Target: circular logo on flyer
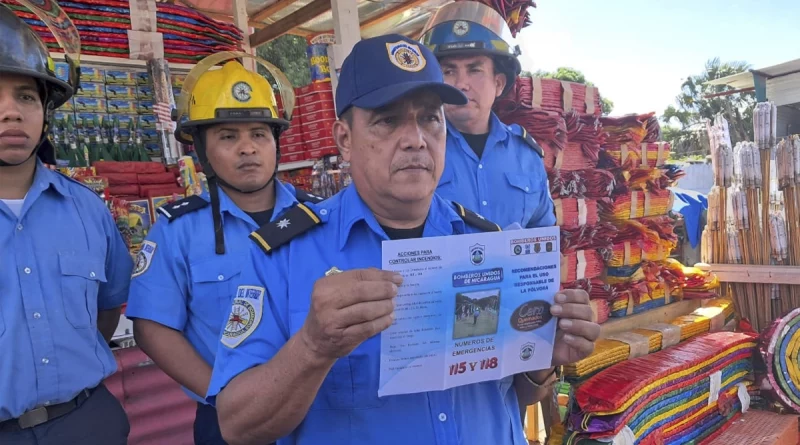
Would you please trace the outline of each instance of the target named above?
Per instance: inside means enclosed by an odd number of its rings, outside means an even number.
[[[536,300],[524,303],[513,311],[511,316],[510,323],[513,329],[523,332],[529,332],[537,329],[545,325],[551,320],[552,316],[550,312],[550,304],[544,301]]]

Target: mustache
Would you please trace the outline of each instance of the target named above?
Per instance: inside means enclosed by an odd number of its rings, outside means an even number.
[[[395,172],[407,169],[422,169],[430,171],[434,170],[433,160],[429,158],[418,157],[414,157],[407,160],[401,162],[394,166],[393,171]]]

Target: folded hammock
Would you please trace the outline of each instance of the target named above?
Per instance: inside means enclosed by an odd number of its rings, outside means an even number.
[[[561,283],[569,283],[577,280],[597,278],[602,275],[604,268],[604,262],[599,252],[595,250],[576,250],[578,251],[564,252],[561,256]]]
[[[800,414],[800,352],[800,307],[785,316],[776,320],[763,332],[759,348],[767,367],[767,378],[771,387],[771,393],[784,405],[790,410]]]
[[[705,335],[659,352],[631,359],[604,370],[589,379],[578,387],[575,394],[576,403],[569,417],[570,437],[584,436],[594,439],[614,439],[622,435],[637,444],[644,443],[650,435],[669,440],[664,443],[685,443],[686,435],[708,430],[708,425],[700,421],[716,411],[725,417],[733,412],[732,407],[741,409],[734,398],[738,392],[747,392],[746,377],[752,373],[751,360],[756,338],[754,334],[724,332],[717,332]],[[691,431],[681,428],[692,423]]]
[[[614,175],[610,170],[592,169],[586,169],[582,170],[548,170],[548,176],[552,198],[567,197],[596,199],[610,197],[613,191],[617,188]]]
[[[582,226],[597,224],[599,219],[598,210],[598,200],[574,198],[561,198],[553,200],[557,221],[557,225],[564,229],[571,230],[576,229]]]
[[[607,142],[603,146],[603,150],[600,155],[598,165],[602,168],[606,168],[621,167],[626,169],[643,168],[653,168],[660,167],[666,164],[671,150],[671,145],[667,142],[645,143],[636,144]]]
[[[610,201],[598,201],[603,217],[609,220],[619,221],[646,217],[666,215],[672,209],[673,197],[671,191],[667,190],[653,190],[651,191],[633,191],[628,194],[616,196]]]
[[[642,355],[643,336],[647,339],[648,351],[653,352],[672,346],[682,341],[710,331],[712,324],[717,331],[735,316],[733,303],[730,299],[720,298],[707,302],[705,306],[696,310],[690,316],[680,317],[667,324],[657,324],[630,331],[641,336],[638,337],[621,334],[597,340],[593,353],[588,357],[575,363],[564,366],[564,374],[567,379],[573,382],[579,382],[606,368],[629,359],[632,355],[636,357]]]

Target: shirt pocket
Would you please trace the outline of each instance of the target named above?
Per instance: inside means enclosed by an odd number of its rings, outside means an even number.
[[[380,336],[378,335],[364,342],[347,357],[339,358],[326,376],[310,408],[312,411],[365,409],[381,407],[387,401],[378,397],[379,358]],[[291,314],[291,330],[294,335],[304,323],[307,316],[306,312],[296,312]]]
[[[94,257],[87,253],[83,254],[59,252],[59,262],[61,273],[61,291],[65,317],[72,326],[77,329],[85,329],[96,326],[98,306],[98,295],[100,283],[106,283],[105,264],[103,259]]]
[[[195,313],[199,312],[201,316],[218,318],[214,325],[222,322],[231,309],[231,303],[235,293],[234,286],[236,282],[235,278],[240,275],[241,269],[232,258],[218,257],[204,259],[190,264],[192,279],[191,303]]]
[[[512,206],[505,210],[512,215],[511,222],[519,222],[524,229],[538,208],[541,196],[545,191],[540,189],[540,183],[533,178],[530,174],[514,173],[506,173],[505,175],[511,192],[508,200],[501,200],[508,203]]]

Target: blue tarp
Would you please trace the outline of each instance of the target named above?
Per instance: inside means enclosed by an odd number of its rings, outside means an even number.
[[[708,209],[708,203],[706,195],[690,190],[678,188],[670,188],[675,196],[672,211],[679,213],[683,216],[687,234],[691,247],[694,248],[699,244],[702,234],[703,227],[701,227],[701,223],[703,211]]]

